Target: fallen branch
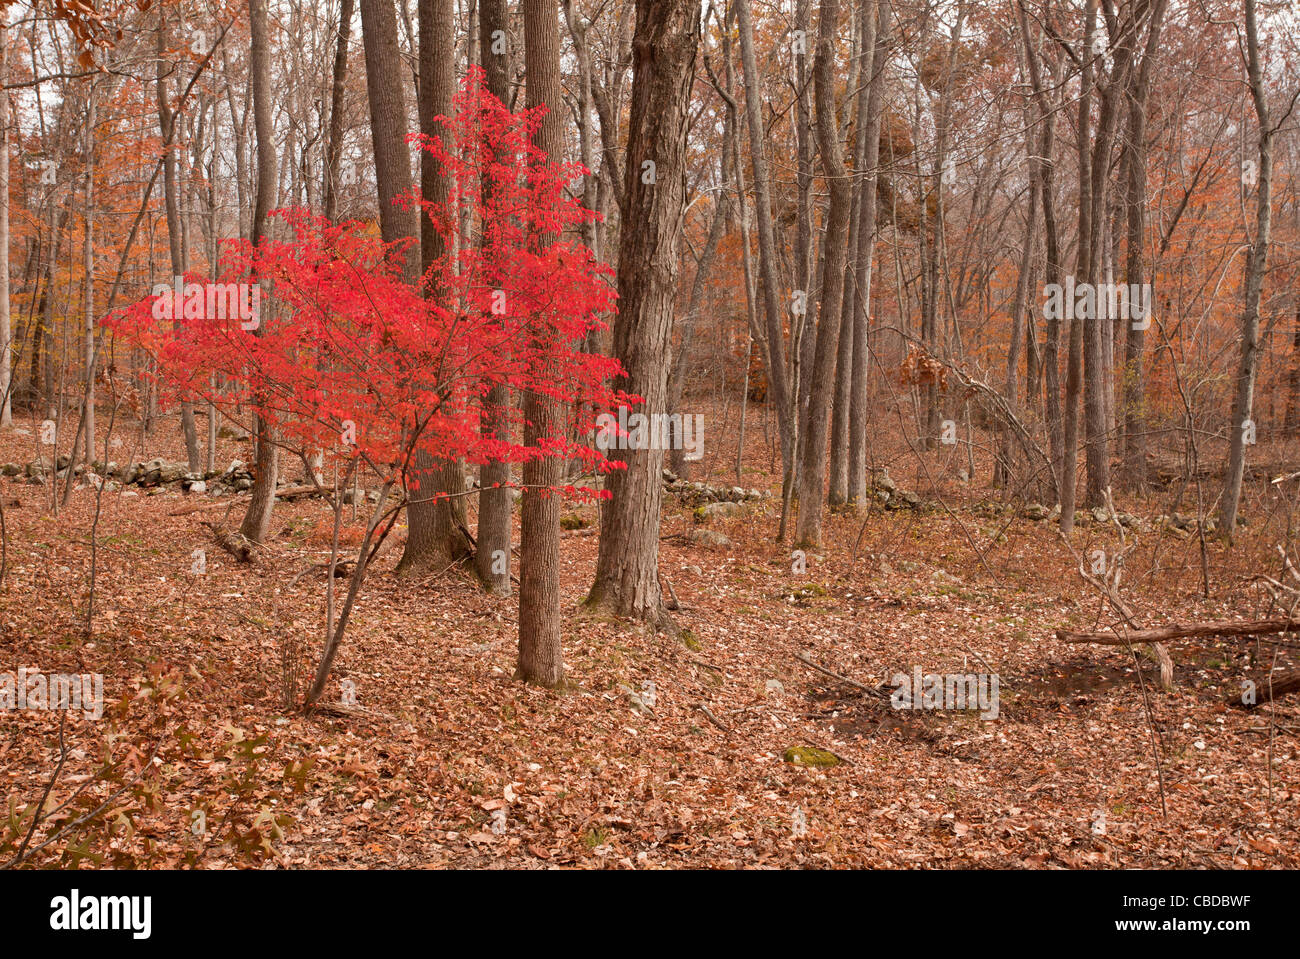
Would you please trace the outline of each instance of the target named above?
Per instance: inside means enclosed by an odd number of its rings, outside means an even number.
[[[837,680],[870,695],[887,700],[890,696],[882,688],[868,686],[846,676],[837,673],[815,663],[804,652],[795,652],[795,658],[812,669]]]
[[[1191,637],[1222,636],[1237,636],[1294,632],[1300,632],[1300,619],[1273,619],[1269,620],[1227,621],[1216,621],[1194,624],[1172,624],[1157,628],[1129,630],[1123,633],[1110,633],[1075,632],[1059,628],[1055,634],[1060,641],[1072,643],[1093,643],[1105,645],[1123,646],[1132,643],[1155,643]]]
[[[709,721],[720,729],[729,734],[731,733],[731,729],[724,724],[702,703],[697,703],[696,706],[705,716]]]

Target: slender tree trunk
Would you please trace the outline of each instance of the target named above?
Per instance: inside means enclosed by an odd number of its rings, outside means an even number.
[[[847,237],[851,207],[851,192],[835,117],[834,60],[839,8],[838,0],[824,0],[820,3],[816,57],[813,72],[818,143],[830,195],[830,201],[822,247],[824,251],[816,333],[816,353],[810,375],[814,384],[830,384],[833,378],[842,312]],[[806,420],[800,428],[806,439],[799,471],[799,505],[796,538],[800,544],[815,548],[821,545],[828,431],[827,414],[832,391],[823,387],[810,392]]]
[[[8,48],[7,25],[4,19],[0,19],[0,427],[10,426],[12,422],[12,335],[10,305],[9,272],[9,186],[8,93],[2,88],[8,79]]]
[[[266,234],[268,217],[275,200],[275,146],[273,140],[267,16],[267,0],[249,0],[250,44],[249,67],[251,78],[257,163],[257,190],[249,237],[254,246],[260,246]],[[245,538],[257,543],[263,542],[269,530],[275,498],[278,468],[278,448],[269,422],[255,414],[254,421],[254,485],[240,531]],[[256,335],[262,335],[270,310],[263,310]]]
[[[84,461],[88,466],[94,460],[96,428],[95,415],[95,385],[96,337],[94,303],[94,184],[95,166],[94,159],[96,107],[93,88],[88,92],[85,143],[83,268],[84,278],[83,348],[84,358],[83,421],[81,429],[84,435]],[[70,469],[75,469],[77,455],[74,448]],[[68,490],[73,485],[69,475]]]
[[[1235,532],[1245,465],[1245,446],[1254,439],[1253,400],[1259,357],[1259,314],[1263,281],[1267,269],[1272,219],[1271,204],[1274,130],[1266,97],[1264,74],[1260,52],[1259,34],[1255,0],[1245,0],[1245,26],[1247,37],[1247,71],[1251,94],[1259,126],[1258,147],[1259,168],[1258,172],[1255,235],[1249,251],[1242,322],[1241,349],[1232,417],[1229,427],[1229,446],[1226,482],[1221,504],[1221,527],[1224,535],[1231,539]]]
[[[491,592],[504,597],[511,593],[511,517],[513,500],[508,485],[510,481],[510,464],[503,461],[489,461],[479,468],[479,509],[475,563],[478,576]],[[479,0],[479,50],[488,91],[504,104],[509,98],[510,59],[506,2],[502,0]],[[501,441],[509,440],[509,415],[510,393],[507,387],[497,384],[492,386],[484,398],[481,431]]]
[[[868,428],[872,407],[869,394],[870,372],[870,319],[874,250],[877,233],[877,172],[883,103],[884,70],[892,12],[889,0],[864,3],[864,44],[873,47],[870,72],[862,81],[868,84],[866,113],[865,150],[861,155],[863,178],[854,291],[851,402],[849,430],[849,462],[848,501],[861,505],[866,502]]]
[[[183,253],[183,231],[179,208],[178,168],[175,150],[171,147],[173,126],[176,122],[170,103],[168,76],[177,68],[174,62],[164,59],[167,30],[167,7],[160,4],[157,40],[158,58],[156,80],[156,95],[160,132],[165,144],[169,144],[164,157],[164,195],[171,267],[174,276],[184,276],[185,264]],[[185,397],[181,402],[182,426],[189,469],[197,472],[202,466],[192,401]],[[178,328],[180,317],[175,317]]]
[[[831,418],[828,504],[833,507],[843,506],[848,500],[849,423],[855,329],[854,316],[855,304],[860,302],[856,295],[864,180],[862,174],[863,155],[866,149],[867,79],[871,72],[874,53],[874,27],[869,40],[864,34],[865,20],[874,18],[874,3],[864,0],[855,12],[855,67],[852,83],[857,95],[854,99],[854,164],[851,207],[842,308],[835,372]]]
[[[331,89],[330,115],[325,157],[323,214],[328,220],[333,221],[337,215],[338,194],[343,130],[344,97],[351,23],[353,15],[355,0],[341,0],[341,6]]]
[[[797,418],[791,405],[792,393],[787,377],[782,315],[769,177],[764,149],[765,130],[762,118],[760,101],[761,81],[755,53],[750,0],[734,0],[738,23],[745,94],[745,110],[749,136],[751,163],[753,175],[759,254],[759,278],[762,289],[765,322],[764,355],[770,398],[776,409],[783,464],[783,515],[779,538],[784,538],[788,516],[788,506],[796,469],[794,454],[797,435]]]

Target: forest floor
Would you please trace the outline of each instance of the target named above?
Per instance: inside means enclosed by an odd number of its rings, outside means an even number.
[[[135,862],[298,867],[1300,867],[1300,704],[1294,696],[1249,712],[1224,703],[1245,677],[1262,681],[1270,662],[1291,663],[1295,649],[1220,639],[1172,644],[1176,690],[1162,692],[1154,666],[1121,648],[1061,643],[1057,627],[1100,628],[1114,619],[1051,524],[970,508],[992,498],[985,465],[969,485],[955,478],[965,454],[926,452],[926,472],[943,480],[943,508],[829,515],[825,550],[808,555],[806,572],[774,538],[780,506],[775,496],[709,526],[731,538],[732,548],[706,549],[685,542],[696,521],[692,509],[666,494],[660,564],[680,603],[677,637],[581,610],[596,560],[596,505],[565,506],[592,526],[563,534],[563,644],[570,689],[558,693],[513,682],[517,600],[488,597],[459,569],[424,578],[396,578],[397,549],[383,554],[365,585],[325,698],[336,703],[347,680],[359,709],[333,714],[285,710],[285,684],[308,682],[323,638],[325,574],[305,569],[328,558],[332,514],[318,498],[277,505],[269,544],[247,565],[216,548],[208,528],[222,509],[171,515],[201,501],[174,488],[128,495],[79,487],[55,518],[50,487],[2,478],[7,568],[0,598],[0,671],[102,672],[107,702],[131,702],[123,716],[67,717],[65,762],[51,799],[62,801],[80,786],[109,799],[111,785],[93,780],[106,744],[159,742],[156,757],[136,745],[135,765],[152,764],[153,807],[125,817],[110,844]],[[1127,564],[1122,590],[1141,624],[1263,615],[1267,598],[1249,576],[1278,568],[1277,544],[1290,542],[1282,492],[1255,493],[1235,546],[1207,539],[1204,570],[1199,542],[1146,526]],[[894,673],[997,673],[1001,702],[996,720],[971,711],[898,710],[808,666],[797,655],[860,683],[892,690]],[[9,808],[37,800],[59,761],[59,716],[51,711],[0,712],[0,787]],[[214,822],[241,817],[267,837],[259,853],[205,842],[191,827],[197,809]],[[743,486],[776,490],[769,451],[753,421]],[[172,423],[161,424],[143,456],[126,429],[120,458],[183,457]],[[36,458],[35,423],[0,431],[0,462]],[[1074,531],[1073,547],[1085,556],[1119,546],[1115,527],[1091,523]],[[734,481],[735,451],[722,445],[692,478]],[[785,762],[789,747],[819,747],[841,759],[830,769]],[[892,451],[894,478],[933,499],[915,475],[917,456]],[[172,709],[152,708],[141,690],[171,680],[184,689]],[[1168,511],[1170,491],[1119,506],[1144,517]],[[248,455],[247,444],[223,440],[217,468]],[[93,637],[85,640],[94,536]],[[232,811],[232,774],[250,779]],[[206,572],[192,573],[194,549],[206,550]],[[344,540],[359,543],[363,509]]]

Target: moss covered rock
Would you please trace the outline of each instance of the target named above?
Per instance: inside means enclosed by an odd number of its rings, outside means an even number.
[[[837,765],[841,762],[833,753],[819,748],[806,746],[793,746],[784,751],[783,757],[784,761],[792,764],[823,768],[829,768]]]

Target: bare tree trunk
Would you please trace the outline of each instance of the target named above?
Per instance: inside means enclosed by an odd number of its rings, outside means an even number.
[[[787,379],[782,310],[779,304],[780,285],[777,268],[770,185],[764,148],[765,130],[762,118],[760,99],[761,77],[758,70],[755,52],[750,0],[734,0],[738,21],[745,94],[745,106],[753,174],[759,253],[759,276],[762,288],[765,319],[764,356],[769,390],[776,409],[783,464],[783,511],[780,538],[784,538],[788,516],[788,505],[796,469],[794,454],[797,436],[797,419],[791,404],[792,392]]]
[[[868,426],[872,406],[869,395],[870,369],[870,319],[874,248],[877,235],[877,172],[883,101],[883,78],[892,12],[890,0],[868,0],[864,4],[864,58],[867,45],[872,48],[870,72],[862,80],[868,84],[865,131],[859,142],[865,141],[865,151],[861,153],[862,178],[856,270],[854,288],[853,329],[854,343],[852,357],[848,495],[850,503],[865,504],[867,492],[867,454]]]
[[[10,307],[9,268],[9,179],[8,96],[3,87],[8,79],[8,47],[7,24],[0,19],[0,428],[12,425],[12,333]]]
[[[164,159],[164,198],[172,272],[174,276],[184,276],[185,266],[182,245],[183,236],[178,201],[178,171],[175,150],[168,145]],[[160,130],[164,143],[171,145],[173,126],[177,120],[171,109],[167,75],[176,68],[175,62],[164,59],[167,29],[167,7],[160,4],[157,40],[158,58],[156,80],[156,96]],[[193,471],[201,470],[202,464],[192,402],[186,398],[181,401],[182,425],[189,469]],[[179,326],[179,316],[174,319]]]
[[[325,157],[323,214],[328,220],[333,221],[337,215],[338,191],[343,130],[343,116],[345,85],[348,57],[348,47],[355,0],[341,0],[341,6],[331,90],[330,116]]]
[[[1226,482],[1221,505],[1221,530],[1230,539],[1235,533],[1245,462],[1245,445],[1254,439],[1253,401],[1259,351],[1259,310],[1271,236],[1271,204],[1274,130],[1266,97],[1255,0],[1245,0],[1245,26],[1247,37],[1247,70],[1250,90],[1259,126],[1258,149],[1259,162],[1255,236],[1249,252],[1242,326],[1240,359],[1232,418],[1229,427],[1229,447]]]
[[[521,558],[519,612],[519,653],[515,678],[549,687],[559,686],[564,679],[559,590],[560,540],[559,533],[560,499],[553,490],[561,481],[565,462],[551,455],[531,459],[523,466],[524,489],[521,506]],[[547,110],[533,140],[553,163],[563,161],[563,115],[564,109],[560,69],[558,7],[549,0],[522,0],[525,46],[526,103],[529,108],[545,106]],[[528,390],[523,395],[524,439],[526,446],[563,433],[563,412],[552,398]],[[542,245],[553,242],[554,237],[543,236]]]
[[[866,148],[865,140],[868,91],[866,81],[871,71],[875,45],[864,36],[864,20],[874,17],[874,4],[866,0],[855,11],[855,66],[851,89],[855,89],[853,121],[854,136],[852,194],[841,318],[834,379],[834,394],[831,411],[829,484],[827,502],[832,508],[844,505],[848,498],[849,422],[855,328],[854,315],[860,246],[861,210],[863,195],[862,159]],[[874,28],[870,36],[874,41]]]
[[[465,517],[465,476],[459,461],[440,459],[421,445],[413,455],[419,483],[408,504],[409,533],[397,571],[402,574],[437,572],[471,556],[472,550]],[[418,0],[420,85],[418,109],[421,133],[449,141],[452,132],[434,117],[452,115],[455,90],[454,21],[454,0]],[[430,269],[446,252],[444,240],[430,217],[420,216],[421,273],[425,278],[425,295],[434,298],[444,295]],[[430,153],[421,151],[421,195],[431,203],[445,203],[454,186]],[[440,493],[455,494],[448,498],[437,498]]]
[[[475,562],[478,576],[491,592],[504,597],[511,593],[511,517],[513,500],[508,485],[510,481],[510,464],[503,461],[489,461],[479,468],[479,508]],[[479,0],[479,50],[488,91],[500,101],[508,103],[510,75],[507,11],[505,0]],[[498,384],[491,387],[484,398],[481,431],[503,442],[509,439],[508,421],[510,396],[509,388]]]
[[[1124,140],[1124,163],[1127,186],[1127,242],[1125,274],[1130,293],[1144,284],[1144,256],[1146,225],[1147,181],[1146,112],[1152,74],[1159,55],[1159,43],[1166,4],[1161,1],[1153,13],[1145,53],[1133,87],[1129,93],[1128,133]],[[1144,352],[1145,330],[1150,321],[1149,315],[1136,324],[1131,318],[1126,321],[1124,389],[1123,393],[1125,476],[1130,486],[1139,490],[1145,487],[1147,436]]]
[[[816,351],[811,376],[813,384],[832,383],[842,312],[847,237],[851,207],[851,192],[835,117],[834,61],[839,9],[838,0],[822,0],[819,11],[817,49],[813,72],[818,143],[830,195],[830,201],[822,247],[824,251],[816,332]],[[831,391],[822,386],[809,394],[806,419],[800,428],[806,438],[799,474],[799,505],[796,538],[801,545],[820,548],[828,434],[827,414]]]
[[[94,231],[94,159],[96,106],[93,87],[88,91],[85,141],[84,210],[83,267],[85,291],[84,300],[83,328],[84,376],[82,431],[84,435],[84,462],[88,465],[94,461],[96,427],[95,416],[95,391],[96,337],[94,303],[94,262],[93,253]],[[75,470],[77,455],[75,448],[68,469]],[[70,473],[67,488],[71,489],[73,477]]]
[[[1075,315],[1071,321],[1068,344],[1061,499],[1060,527],[1067,536],[1072,532],[1076,500],[1080,397],[1083,391],[1084,328],[1087,321]],[[1079,166],[1079,243],[1076,272],[1080,282],[1086,282],[1091,274],[1088,259],[1088,240],[1090,236],[1091,196],[1091,108],[1093,96],[1093,57],[1090,46],[1096,26],[1097,0],[1087,0],[1084,55],[1078,110],[1077,151]]]
[[[273,141],[267,17],[267,0],[249,0],[250,40],[249,67],[251,78],[257,158],[257,188],[250,232],[251,243],[259,247],[265,237],[269,212],[275,201],[275,146]],[[254,482],[248,507],[239,531],[245,538],[257,543],[263,542],[269,530],[275,498],[278,467],[278,451],[271,425],[259,415],[254,416]],[[263,334],[267,316],[263,315],[256,335]]]
[[[637,227],[621,231],[618,271],[619,310],[614,323],[614,353],[627,372],[614,385],[644,398],[637,412],[652,418],[667,412],[667,378],[686,189],[688,123],[699,29],[699,5],[691,0],[638,0],[629,133],[625,174],[625,222]],[[659,624],[664,618],[658,578],[658,556],[663,450],[653,441],[648,449],[612,450],[610,459],[625,462],[628,468],[608,473],[605,486],[613,495],[602,511],[596,577],[586,603],[607,608],[618,614]]]

